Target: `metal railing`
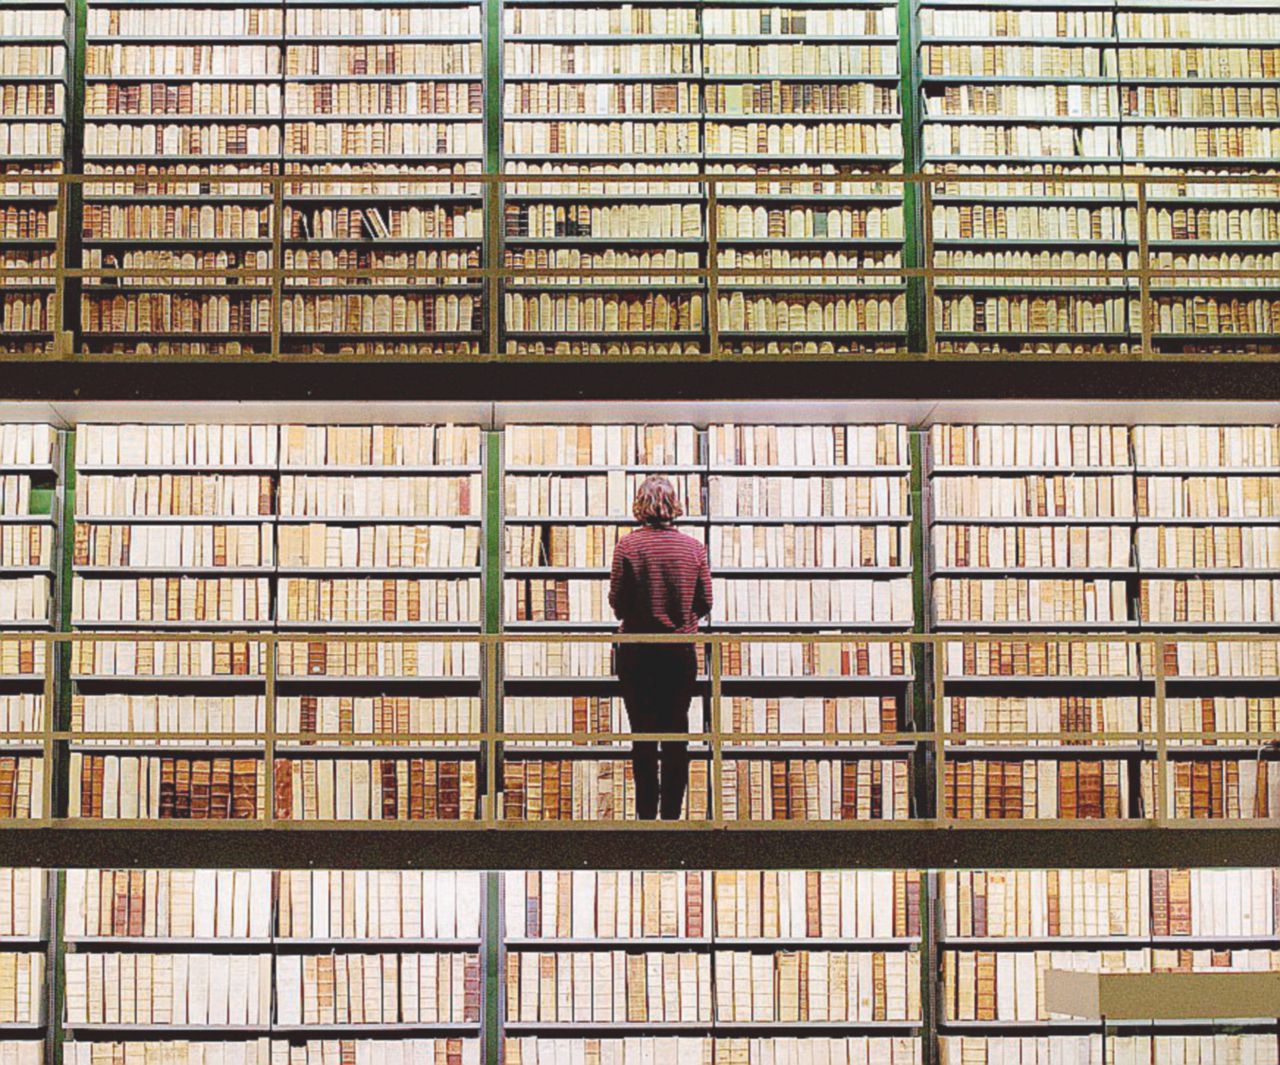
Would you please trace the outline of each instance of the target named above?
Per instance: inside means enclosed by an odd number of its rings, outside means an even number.
[[[40,817],[0,822],[12,826],[143,828],[154,827],[286,828],[303,822],[276,815],[272,769],[279,760],[306,757],[310,743],[349,746],[351,755],[378,759],[380,743],[396,745],[387,758],[478,759],[476,815],[471,819],[306,821],[310,827],[475,829],[528,828],[654,828],[654,823],[615,820],[533,820],[505,815],[498,802],[508,745],[557,744],[563,747],[520,747],[520,760],[563,758],[563,750],[603,750],[624,761],[632,756],[625,746],[598,746],[640,740],[691,741],[690,757],[708,767],[706,819],[660,824],[664,830],[745,828],[875,830],[950,827],[982,821],[1010,828],[1238,827],[1280,822],[1280,807],[1264,796],[1261,778],[1255,808],[1236,817],[1179,817],[1168,806],[1171,763],[1212,753],[1271,766],[1266,779],[1280,770],[1269,755],[1280,749],[1280,731],[1185,731],[1171,727],[1168,711],[1169,681],[1211,684],[1223,678],[1169,675],[1168,650],[1190,644],[1279,644],[1277,634],[1024,634],[740,633],[704,632],[683,636],[564,632],[551,634],[134,632],[0,633],[0,647],[22,640],[43,651],[43,668],[24,676],[44,694],[42,730],[0,732],[0,745],[45,760]],[[705,673],[700,680],[706,714],[704,731],[687,733],[515,732],[502,727],[501,650],[516,643],[691,643],[704,649]],[[371,645],[461,643],[478,648],[480,674],[444,679],[472,685],[479,695],[481,729],[471,732],[290,732],[279,727],[279,683],[325,682],[326,675],[283,675],[277,665],[280,647],[314,643]],[[1111,677],[1141,689],[1150,709],[1134,731],[967,731],[948,728],[944,701],[953,684],[982,682],[983,676],[947,677],[945,649],[995,641],[1034,645],[1124,644],[1134,674]],[[64,651],[71,645],[143,640],[163,644],[244,645],[263,670],[240,676],[101,676],[77,679],[110,691],[152,680],[151,690],[179,689],[208,681],[260,681],[265,727],[254,731],[89,732],[61,727],[53,710],[69,682]],[[781,686],[798,678],[725,672],[725,650],[732,645],[901,645],[904,672],[891,674],[807,673],[802,680],[901,686],[923,685],[926,698],[915,703],[926,712],[892,732],[758,732],[727,729],[725,682]],[[121,750],[136,756],[200,757],[202,746],[221,741],[253,746],[220,748],[207,757],[263,758],[265,793],[253,819],[201,821],[64,817],[56,814],[56,796],[66,793],[67,744],[88,755]],[[770,755],[787,760],[899,756],[924,770],[913,789],[909,817],[874,820],[765,820],[724,816],[725,762]],[[1137,765],[1144,780],[1130,817],[990,819],[951,816],[945,798],[948,765],[959,759],[1110,757]],[[412,683],[438,688],[442,678],[376,675],[358,678],[369,689]],[[1097,692],[1096,677],[1073,675],[1026,677],[1030,685],[1049,678]],[[1280,675],[1250,678],[1268,690],[1280,690]],[[914,671],[917,648],[932,662]],[[582,677],[585,686],[609,677]],[[0,677],[7,687],[24,677]]]
[[[1214,250],[1162,228],[1160,211],[1193,210],[1201,200],[1222,211],[1264,204],[1280,209],[1280,174],[1161,175],[1118,168],[1116,174],[1024,173],[671,175],[370,173],[333,175],[221,173],[195,175],[51,174],[0,177],[8,186],[56,191],[59,231],[52,268],[0,268],[0,284],[51,283],[54,322],[92,296],[129,294],[136,280],[158,292],[184,281],[201,282],[193,291],[210,296],[246,296],[251,285],[269,304],[270,328],[244,331],[235,353],[141,351],[126,338],[119,353],[96,349],[94,334],[77,329],[53,337],[39,357],[153,361],[252,360],[488,361],[839,358],[854,355],[891,360],[1017,358],[1280,360],[1280,259],[1225,238],[1209,241]],[[170,197],[197,186],[260,186],[269,221],[270,265],[221,269],[75,266],[89,239],[70,233],[71,204],[79,202],[85,185],[157,188]],[[557,186],[622,188],[619,198],[644,203],[647,192],[675,184],[697,190],[703,233],[690,242],[673,239],[669,247],[693,253],[701,264],[616,267],[509,266],[503,209],[515,185],[520,202],[533,202]],[[483,234],[469,244],[483,255],[483,265],[458,267],[307,268],[285,265],[286,243],[306,248],[308,238],[285,238],[286,212],[302,208],[289,198],[319,183],[331,188],[386,187],[387,203],[430,208],[473,194],[483,218]],[[798,189],[817,190],[819,208],[840,206],[841,197],[871,190],[905,211],[905,191],[914,189],[922,209],[885,243],[871,248],[860,239],[812,244],[812,255],[835,251],[884,256],[882,265],[781,267],[725,264],[720,253],[736,239],[722,231],[719,208],[742,189],[756,189],[749,201],[785,205]],[[693,285],[706,301],[701,323],[665,345],[634,331],[559,332],[565,351],[534,355],[510,338],[503,298],[558,283],[570,290],[597,280],[624,295],[649,295],[667,284]],[[475,327],[433,341],[431,332],[344,333],[346,347],[400,345],[412,352],[345,350],[330,331],[284,329],[285,298],[322,296],[338,282],[397,281],[405,291],[440,296],[465,283],[481,293]],[[891,329],[783,330],[768,334],[725,320],[720,298],[747,283],[783,284],[791,297],[899,293]],[[936,233],[935,212],[960,200],[999,207],[996,187],[1036,198],[1036,208],[1116,207],[1120,230],[1110,235],[1028,237],[1028,245],[1002,248],[999,231],[979,237]],[[964,298],[990,299],[998,319],[1001,298],[1024,301],[1026,315],[1060,327],[957,328],[943,311]],[[1037,250],[1045,260],[1020,266],[945,265],[944,251],[970,247],[976,239],[999,254]],[[1122,324],[1089,330],[1057,313],[1086,298],[1117,300]],[[1067,266],[1053,256],[1065,243],[1120,259],[1121,266]],[[139,343],[207,345],[218,335],[139,330]],[[429,247],[432,237],[386,245],[375,238],[338,242],[361,252]],[[1263,304],[1229,319],[1218,314],[1215,292],[1228,311],[1231,300]],[[1162,314],[1162,300],[1186,301],[1178,314]],[[629,244],[628,237],[598,238],[600,248]],[[221,237],[195,242],[190,249],[215,250]],[[606,350],[631,336],[639,351]],[[596,353],[573,349],[591,338],[601,347]],[[645,248],[664,249],[664,238],[646,237]],[[574,238],[538,238],[548,247]],[[754,242],[764,252],[775,246],[765,238]],[[290,350],[329,344],[325,352]],[[422,186],[420,198],[402,190]],[[1253,251],[1253,265],[1237,265]]]

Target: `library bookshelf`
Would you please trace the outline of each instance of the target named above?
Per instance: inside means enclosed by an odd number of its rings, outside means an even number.
[[[14,425],[2,431],[19,470],[5,480],[16,511],[4,535],[46,564],[48,615],[4,627],[7,823],[32,827],[82,822],[109,829],[218,820],[221,827],[377,825],[548,827],[586,823],[630,828],[629,733],[611,658],[617,641],[607,604],[608,565],[638,478],[657,468],[679,479],[689,528],[709,544],[717,605],[710,629],[690,636],[701,664],[689,721],[696,771],[688,818],[708,827],[787,824],[797,828],[987,824],[1114,829],[1266,826],[1276,815],[1277,648],[1273,625],[1276,427],[1245,424],[905,424],[711,421],[593,424],[516,422],[494,432],[467,424],[83,423],[71,434]],[[64,450],[69,458],[53,487],[31,489],[33,469],[51,478]]]
[[[1258,0],[1230,0],[1205,13],[1185,1],[1041,4],[798,0],[784,7],[716,0],[567,7],[536,0],[334,4],[283,0],[164,8],[144,0],[91,0],[82,41],[55,0],[10,6],[33,43],[6,45],[16,73],[0,75],[33,139],[68,127],[56,153],[8,153],[5,287],[10,357],[59,352],[97,361],[640,361],[832,359],[1251,361],[1274,357],[1277,109],[1275,16]],[[73,92],[83,51],[85,94]]]
[[[62,348],[63,279],[53,271],[67,215],[66,189],[51,179],[66,172],[74,107],[70,94],[70,74],[73,65],[75,26],[70,4],[56,0],[20,0],[6,6],[0,20],[0,125],[0,263],[3,267],[3,299],[0,316],[4,335],[0,347],[6,354],[40,356]]]

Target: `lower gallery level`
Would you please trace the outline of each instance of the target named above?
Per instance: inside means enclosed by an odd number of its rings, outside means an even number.
[[[15,1065],[129,1063],[256,1065],[440,1065],[600,1063],[604,1065],[1022,1065],[1277,1065],[1274,984],[1280,977],[1280,869],[770,870],[420,872],[310,869],[2,868],[0,1054]],[[1069,981],[1127,991],[1121,1015],[1101,1018]],[[1168,977],[1197,981],[1202,993],[1189,1009],[1176,1010],[1157,990]]]

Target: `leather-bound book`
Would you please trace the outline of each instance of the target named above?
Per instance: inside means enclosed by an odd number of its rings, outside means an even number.
[[[457,820],[460,816],[460,764],[455,761],[438,762],[439,788],[439,818],[445,820]]]
[[[287,759],[276,759],[274,766],[274,816],[279,819],[288,819],[292,817],[293,811],[292,778],[291,762]]]
[[[251,819],[257,816],[257,798],[260,762],[253,758],[241,758],[233,760],[231,768],[232,792],[231,817],[237,819]]]
[[[191,760],[190,810],[189,815],[191,819],[208,819],[210,815],[212,778],[212,766],[209,759],[200,758]]]
[[[212,761],[210,773],[210,790],[208,815],[209,819],[228,819],[231,815],[232,800],[231,759],[219,758]]]

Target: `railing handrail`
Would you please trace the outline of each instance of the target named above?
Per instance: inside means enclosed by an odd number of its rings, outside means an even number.
[[[949,816],[944,799],[948,760],[984,758],[1138,758],[1152,776],[1133,798],[1138,817],[999,821],[1002,827],[1114,828],[1141,825],[1225,828],[1280,821],[1280,810],[1264,811],[1261,786],[1252,812],[1235,819],[1178,819],[1169,812],[1170,761],[1189,751],[1261,758],[1280,747],[1280,730],[1177,731],[1169,720],[1166,651],[1178,643],[1280,643],[1280,632],[1181,633],[1175,632],[1065,633],[901,632],[619,634],[598,632],[507,633],[195,632],[130,630],[96,632],[0,631],[0,643],[39,643],[45,650],[41,671],[29,677],[43,681],[42,729],[0,732],[0,740],[21,753],[27,745],[45,759],[41,817],[0,821],[5,826],[191,827],[171,820],[54,817],[54,784],[63,745],[76,744],[79,754],[114,753],[124,745],[134,757],[163,757],[177,751],[186,757],[261,758],[265,792],[263,805],[252,819],[215,821],[220,828],[315,827],[316,823],[277,817],[273,781],[279,759],[305,757],[312,745],[364,758],[417,756],[414,744],[437,742],[421,750],[422,757],[480,759],[475,778],[477,817],[460,821],[342,821],[346,828],[441,828],[645,826],[633,822],[529,821],[499,812],[497,765],[515,744],[517,760],[556,759],[591,750],[629,759],[630,749],[617,745],[637,740],[690,742],[692,760],[707,764],[708,818],[682,828],[724,828],[754,825],[789,831],[822,827],[853,831],[974,824],[974,818]],[[579,643],[696,644],[706,648],[707,723],[703,731],[662,733],[527,732],[503,727],[498,655],[505,643]],[[54,698],[59,682],[59,646],[124,640],[166,643],[210,642],[261,645],[253,674],[100,676],[102,682],[162,681],[178,688],[188,681],[253,680],[264,687],[253,731],[89,731],[57,727]],[[475,730],[455,732],[348,732],[288,731],[280,728],[278,680],[328,679],[279,672],[279,646],[310,643],[447,643],[477,645],[482,659],[478,672],[454,677],[372,676],[354,678],[376,688],[381,683],[457,681],[476,685]],[[958,680],[981,681],[983,676],[947,677],[941,648],[996,640],[1031,644],[1125,644],[1137,675],[1118,678],[1151,687],[1151,694],[1136,696],[1138,730],[955,731],[947,715],[947,686]],[[725,679],[784,684],[799,677],[725,675],[723,653],[726,644],[798,643],[894,643],[933,649],[932,670],[915,659],[899,674],[807,674],[804,679],[868,679],[888,684],[924,684],[933,720],[881,732],[770,733],[736,729],[725,718]],[[926,756],[927,786],[908,791],[907,816],[875,821],[755,821],[724,818],[723,763],[725,758],[906,758]],[[1071,676],[1027,676],[1026,681],[1082,679]],[[1155,809],[1143,809],[1142,800],[1149,793]],[[930,794],[936,810],[920,809]],[[537,682],[537,676],[507,679]]]
[[[817,352],[822,333],[786,331],[787,342],[814,346],[801,357],[819,359],[855,356],[879,360],[1029,358],[1086,360],[1108,358],[1181,360],[1196,352],[1158,350],[1156,298],[1179,294],[1176,284],[1160,286],[1154,282],[1258,282],[1250,285],[1209,284],[1224,298],[1249,298],[1268,279],[1280,286],[1280,267],[1177,266],[1178,240],[1156,249],[1150,234],[1153,191],[1168,185],[1180,197],[1203,187],[1273,188],[1280,207],[1280,173],[1160,174],[1120,164],[1114,173],[801,173],[784,169],[772,174],[576,174],[368,172],[337,174],[209,172],[182,174],[141,171],[133,174],[12,172],[0,175],[0,183],[57,187],[59,219],[54,261],[49,268],[0,266],[0,282],[44,278],[54,287],[51,321],[63,323],[68,282],[156,279],[157,286],[185,280],[209,280],[207,295],[232,295],[271,301],[271,329],[245,331],[250,346],[270,344],[270,351],[116,354],[90,351],[81,356],[158,362],[222,360],[440,361],[613,360],[657,361],[701,357],[747,361],[794,357],[769,353],[744,353],[723,347],[720,308],[724,287],[749,279],[813,280],[813,296],[827,295],[820,281],[838,279],[856,296],[862,282],[920,286],[905,323],[883,334],[904,339],[891,350],[837,340],[834,352]],[[316,277],[315,271],[284,265],[283,242],[289,188],[314,184],[475,187],[483,220],[473,244],[488,250],[477,267],[327,268],[321,276],[330,282],[413,277],[415,295],[451,295],[450,280],[471,282],[482,291],[487,310],[465,334],[477,350],[375,354],[284,352],[282,308],[287,296],[325,296],[327,285],[295,285]],[[74,266],[67,249],[82,237],[69,231],[70,193],[86,184],[144,184],[176,189],[199,184],[256,185],[271,192],[264,249],[270,266],[190,269]],[[701,189],[705,222],[688,247],[705,265],[630,267],[519,267],[506,264],[501,192],[510,186],[624,186],[635,189],[674,183]],[[920,190],[919,265],[907,265],[909,230],[904,218],[902,242],[881,249],[900,265],[763,267],[721,265],[720,193],[727,187],[751,185],[769,197],[768,187],[797,183],[819,186],[871,185]],[[1015,186],[1028,183],[1063,187],[1063,202],[1079,206],[1078,187],[1118,187],[1123,226],[1109,246],[1125,263],[1094,268],[938,266],[933,217],[937,189],[957,185]],[[577,282],[597,278],[695,285],[706,301],[700,326],[689,331],[687,342],[709,348],[692,355],[679,343],[676,351],[589,355],[573,352],[551,355],[503,351],[503,295],[539,291],[536,283]],[[1007,287],[1020,298],[1104,298],[1123,301],[1124,323],[1119,332],[1081,332],[1064,349],[1054,334],[1030,327],[1018,333],[982,332],[982,343],[938,343],[937,285],[952,279],[991,283],[1021,279]],[[1214,334],[1164,333],[1159,339],[1230,361],[1280,361],[1280,350],[1253,350],[1232,331]],[[132,285],[83,287],[79,295],[129,295]],[[369,333],[429,347],[431,333]],[[214,283],[231,279],[257,285],[256,294]],[[46,357],[70,357],[70,335]],[[1060,283],[1073,279],[1095,281],[1064,292]],[[318,331],[301,334],[318,342],[329,334]],[[351,244],[376,249],[377,238]],[[1031,244],[1027,252],[1046,252],[1050,246]],[[1043,204],[1052,207],[1057,196],[1044,193]],[[201,333],[182,335],[199,346]],[[800,284],[794,295],[810,295]],[[848,337],[872,335],[852,330]]]

